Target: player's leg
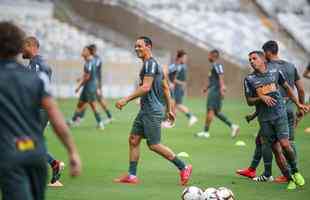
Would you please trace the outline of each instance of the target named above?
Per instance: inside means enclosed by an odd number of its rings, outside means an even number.
[[[258,133],[256,137],[255,144],[255,148],[254,153],[250,166],[246,168],[238,170],[237,171],[236,173],[242,176],[248,177],[250,178],[254,178],[256,175],[256,170],[262,158],[262,145],[259,133]]]
[[[273,181],[272,172],[272,158],[273,160],[272,148],[271,146],[275,139],[275,134],[272,126],[272,122],[268,121],[264,122],[260,122],[260,131],[262,147],[262,155],[264,163],[264,173],[261,175],[254,178],[253,179],[254,181],[261,182],[266,182]]]
[[[89,104],[92,110],[97,123],[97,128],[102,129],[103,131],[104,127],[104,124],[100,115],[97,109],[96,105],[96,101],[94,100],[93,100],[89,102]]]
[[[287,117],[282,117],[278,119],[277,118],[275,126],[277,133],[277,137],[281,146],[283,151],[287,156],[286,158],[289,165],[290,166],[294,181],[297,185],[302,186],[306,183],[303,177],[299,172],[297,167],[296,158],[294,151],[290,144],[289,137],[289,130]],[[292,186],[292,188],[289,186],[293,185],[292,181],[290,179],[288,189],[294,189]]]
[[[134,121],[128,142],[129,142],[129,166],[128,173],[118,178],[114,179],[114,182],[121,183],[137,184],[139,181],[137,177],[137,168],[140,156],[140,144],[144,134],[143,121],[142,123],[143,114],[139,113],[136,117]]]
[[[215,114],[215,112],[211,107],[210,109],[208,105],[207,107],[208,107],[205,119],[205,123],[204,130],[203,132],[200,132],[195,135],[198,137],[204,138],[208,138],[210,137],[209,130],[211,124]]]
[[[195,116],[190,112],[189,108],[184,105],[183,102],[184,94],[184,90],[180,88],[177,87],[175,90],[175,95],[176,109],[185,114],[185,115],[188,119],[189,120],[189,124],[187,125],[191,126],[195,124],[198,120],[196,116]]]
[[[110,123],[112,120],[112,115],[109,109],[108,108],[107,103],[103,97],[102,93],[100,93],[102,92],[97,90],[96,95],[97,100],[102,109],[104,110],[106,114],[108,119],[107,118],[106,123]]]
[[[289,131],[289,139],[291,146],[293,149],[295,154],[296,160],[297,163],[297,153],[295,144],[294,140],[295,124],[295,114],[293,108],[288,105],[287,110],[288,121]],[[288,181],[286,177],[284,176],[278,176],[277,178],[276,176],[275,182],[280,183],[286,183]],[[281,151],[282,157],[284,153],[284,155],[286,158],[286,160],[288,156],[287,154],[283,152],[283,153]]]
[[[68,121],[68,125],[71,126],[78,125],[80,121],[82,114],[82,113],[86,108],[87,106],[87,102],[83,100],[79,100],[76,107],[75,111],[70,121]]]
[[[38,160],[32,167],[28,167],[27,170],[27,175],[28,175],[32,193],[33,199],[34,200],[44,200],[45,198],[45,193],[47,177],[47,170],[45,162],[42,161],[44,160]]]
[[[161,141],[161,126],[160,126],[162,118],[161,116],[155,116],[145,115],[143,119],[142,120],[144,129],[145,137],[146,138],[149,149],[155,152],[163,157],[168,160],[176,166],[180,172],[181,182],[182,185],[185,185],[188,181],[190,177],[192,169],[191,165],[187,166],[186,165],[182,160],[177,157],[171,149],[160,143]]]

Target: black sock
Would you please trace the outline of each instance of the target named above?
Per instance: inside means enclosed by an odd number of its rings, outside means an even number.
[[[185,169],[186,166],[185,163],[176,156],[173,160],[170,161],[180,170],[180,171]]]
[[[112,117],[111,113],[108,109],[105,111],[108,118],[111,119]]]
[[[255,169],[257,168],[261,160],[262,156],[262,145],[260,144],[256,144],[256,146],[253,157],[250,167],[250,168]]]
[[[272,175],[272,165],[273,155],[272,151],[271,144],[267,143],[263,144],[262,145],[262,154],[264,162],[265,169],[264,174],[267,178],[268,177]]]
[[[137,168],[138,162],[136,161],[130,161],[129,166],[129,175],[131,175],[136,176],[137,172]]]
[[[185,114],[188,119],[192,117],[192,113],[190,112],[186,113]]]

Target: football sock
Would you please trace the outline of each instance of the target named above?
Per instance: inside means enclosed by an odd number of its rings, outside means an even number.
[[[231,127],[232,126],[232,122],[222,113],[221,112],[217,112],[215,113],[216,117],[217,117],[222,121],[228,126]]]
[[[85,108],[84,110],[80,112],[80,118],[84,118],[86,110]]]
[[[111,113],[107,108],[105,111],[108,118],[111,119],[112,117]]]
[[[188,119],[192,117],[193,114],[190,112],[186,113],[185,114]]]
[[[137,172],[137,168],[138,162],[136,161],[130,161],[129,166],[129,175],[136,176]]]
[[[283,150],[284,154],[286,158],[292,173],[293,174],[297,172],[298,172],[296,160],[295,154],[293,148],[288,149],[290,150],[284,149]]]
[[[72,118],[72,122],[73,120],[74,122],[79,118],[81,118],[81,112],[75,112]]]
[[[256,144],[256,146],[253,157],[250,167],[250,168],[255,169],[257,168],[261,160],[262,156],[262,145],[260,144]]]
[[[47,156],[47,160],[48,164],[52,167],[52,163],[55,161],[54,157],[49,153],[47,153],[46,156]]]
[[[272,173],[272,163],[273,155],[272,151],[271,144],[267,144],[269,143],[265,144],[262,144],[262,154],[264,162],[264,165],[265,169],[264,174],[266,177],[270,177]]]
[[[102,121],[99,113],[98,112],[94,112],[94,115],[98,124],[99,123]]]
[[[184,169],[185,169],[186,166],[185,163],[176,156],[173,160],[170,161],[180,170],[180,171]]]
[[[209,126],[207,125],[205,125],[204,130],[204,132],[208,132],[209,130]]]

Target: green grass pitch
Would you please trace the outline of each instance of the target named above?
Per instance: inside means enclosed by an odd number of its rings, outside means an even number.
[[[142,183],[136,186],[113,184],[113,179],[127,171],[128,165],[128,144],[127,139],[134,118],[139,108],[135,103],[131,103],[120,112],[114,108],[114,101],[108,102],[116,120],[103,131],[96,130],[93,113],[88,109],[85,119],[80,126],[72,129],[72,133],[79,149],[83,163],[83,172],[80,177],[73,179],[69,178],[67,167],[62,177],[63,188],[48,188],[46,200],[102,200],[106,199],[121,200],[179,200],[183,188],[177,184],[179,179],[177,170],[172,164],[149,151],[144,141],[141,147],[141,158],[138,168],[138,175]],[[208,140],[194,138],[193,134],[202,130],[205,112],[205,99],[190,99],[185,102],[199,118],[199,122],[192,127],[188,129],[186,117],[179,113],[177,119],[177,124],[175,128],[162,130],[162,142],[177,152],[186,151],[190,156],[185,162],[193,164],[193,171],[192,178],[189,184],[203,188],[224,186],[230,188],[235,194],[237,200],[287,200],[291,199],[306,200],[310,199],[310,188],[309,184],[294,191],[286,191],[286,184],[262,183],[258,184],[248,179],[236,176],[235,170],[249,165],[254,147],[254,137],[258,129],[257,123],[247,124],[244,119],[245,114],[252,112],[254,108],[249,108],[244,102],[228,100],[224,102],[223,111],[228,117],[241,126],[240,135],[237,139],[231,139],[229,129],[216,118],[210,130],[211,136]],[[299,155],[299,167],[307,182],[310,183],[310,161],[309,157],[310,147],[310,136],[303,132],[306,125],[310,126],[310,115],[308,115],[300,125],[296,132],[296,139]],[[65,151],[52,133],[49,127],[45,134],[50,152],[67,163]],[[76,100],[58,100],[59,104],[66,118],[70,117],[76,104]],[[244,147],[234,146],[235,140],[243,140],[248,144]],[[274,163],[273,168],[273,176],[279,175],[279,170]],[[258,173],[262,173],[262,163],[258,171]]]

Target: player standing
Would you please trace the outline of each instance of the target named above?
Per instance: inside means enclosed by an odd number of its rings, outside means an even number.
[[[283,152],[287,155],[287,160],[290,165],[291,171],[289,170],[285,161],[283,161],[285,164],[281,170],[288,180],[289,180],[288,189],[296,189],[296,184],[302,187],[305,183],[304,179],[297,169],[296,159],[294,151],[289,141],[289,132],[287,114],[283,98],[279,89],[280,84],[286,90],[288,95],[296,105],[300,111],[308,111],[307,106],[300,104],[298,99],[294,96],[293,91],[287,82],[282,72],[277,68],[268,67],[265,62],[264,52],[259,51],[254,51],[249,54],[249,59],[251,66],[254,70],[254,72],[246,77],[244,82],[245,88],[245,94],[248,105],[252,106],[257,105],[258,120],[261,128],[260,133],[262,138],[262,142],[267,143],[271,146],[274,142],[278,147],[278,149],[282,148]]]
[[[39,49],[40,45],[38,40],[34,37],[27,37],[24,42],[23,47],[23,58],[25,59],[29,59],[29,62],[28,69],[36,73],[45,73],[48,77],[50,82],[52,75],[52,71],[50,67],[39,53]],[[62,186],[62,185],[59,181],[62,172],[64,168],[64,163],[60,161],[55,159],[50,153],[47,153],[47,160],[52,170],[52,177],[50,182],[50,186]],[[44,133],[44,131],[47,125],[48,121],[48,117],[46,112],[44,109],[40,109],[40,112],[41,116],[40,120],[42,127],[42,133]]]
[[[24,34],[22,30],[10,22],[0,22],[0,92],[1,90],[0,101],[1,106],[0,117],[0,185],[3,199],[14,200],[44,200],[47,174],[46,165],[46,150],[44,138],[42,131],[42,124],[40,123],[41,115],[40,109],[45,109],[52,126],[56,134],[65,147],[69,155],[70,171],[72,176],[76,176],[80,174],[81,168],[80,158],[68,128],[61,113],[60,112],[56,103],[50,95],[50,87],[48,77],[43,73],[35,73],[31,72],[22,65],[16,62],[16,58],[22,51],[24,39]]]
[[[152,42],[150,38],[144,36],[138,38],[135,44],[135,50],[138,57],[144,62],[140,74],[140,86],[130,95],[116,102],[116,107],[121,110],[127,103],[141,96],[140,110],[134,122],[129,139],[129,161],[130,159],[128,174],[114,180],[114,182],[136,184],[139,182],[137,176],[137,167],[140,155],[140,144],[142,139],[145,138],[149,149],[164,157],[175,165],[180,171],[181,184],[184,185],[188,182],[191,175],[192,169],[191,165],[186,166],[184,162],[177,157],[169,148],[161,144],[161,123],[164,116],[164,104],[163,99],[165,100],[166,108],[166,118],[174,121],[174,115],[171,109],[171,99],[169,89],[168,82],[164,76],[162,68],[152,56]]]
[[[68,123],[69,125],[73,126],[79,123],[81,116],[83,112],[86,108],[88,103],[90,105],[95,117],[97,124],[97,128],[101,129],[102,131],[104,128],[104,124],[98,111],[97,112],[96,101],[97,82],[96,75],[96,71],[97,73],[95,59],[93,59],[93,55],[91,53],[91,47],[87,46],[83,48],[81,55],[85,61],[84,68],[84,73],[82,79],[79,80],[78,86],[75,91],[77,94],[82,87],[83,87],[75,112],[72,118]]]
[[[306,69],[303,74],[304,77],[308,79],[310,79],[310,61]],[[305,129],[306,134],[307,133],[310,133],[310,127],[309,127]],[[310,101],[310,96],[308,102],[309,104]]]
[[[223,98],[224,98],[226,87],[224,81],[224,72],[223,65],[217,62],[220,55],[218,50],[212,50],[208,55],[208,59],[211,64],[211,69],[209,75],[209,81],[208,86],[203,91],[208,94],[207,101],[207,115],[206,115],[204,131],[196,134],[197,137],[206,138],[210,137],[209,129],[213,119],[214,115],[231,128],[231,137],[236,137],[239,131],[239,126],[231,122],[221,111]]]

